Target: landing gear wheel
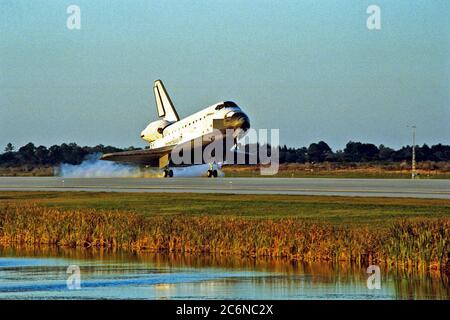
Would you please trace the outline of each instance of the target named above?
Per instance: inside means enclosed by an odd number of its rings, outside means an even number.
[[[213,171],[212,170],[208,170],[207,173],[207,177],[209,178],[213,176]]]
[[[213,177],[215,177],[215,179],[218,175],[218,174],[217,170],[213,170],[212,173]]]
[[[165,169],[163,175],[164,178],[173,177],[173,171],[170,169]]]

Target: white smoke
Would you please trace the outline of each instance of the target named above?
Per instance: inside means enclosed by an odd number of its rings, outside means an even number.
[[[63,177],[70,178],[84,178],[107,177],[131,177],[136,176],[140,174],[140,168],[134,166],[121,164],[109,161],[105,161],[99,160],[101,154],[96,154],[88,155],[88,158],[78,165],[74,165],[65,163],[61,164],[59,168],[59,175]]]
[[[209,169],[209,164],[203,164],[201,165],[195,165],[186,167],[172,168],[172,169],[174,173],[174,177],[195,177],[206,176]],[[224,176],[223,172],[220,170],[222,165],[218,164],[215,168],[218,172],[219,176]]]
[[[67,178],[94,178],[133,177],[138,178],[163,177],[163,172],[157,168],[142,168],[138,166],[116,163],[118,162],[100,160],[101,154],[91,154],[81,164],[75,165],[64,163],[57,168],[56,175]],[[188,167],[172,168],[175,177],[194,177],[205,176],[209,168],[209,165],[205,164],[203,165],[197,165]],[[217,167],[220,176],[224,176],[220,170],[221,166],[220,163]]]

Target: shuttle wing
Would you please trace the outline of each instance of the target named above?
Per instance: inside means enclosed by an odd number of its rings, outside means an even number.
[[[127,151],[104,154],[99,160],[103,160],[119,162],[140,165],[163,168],[169,165],[171,158],[171,153],[175,148],[175,152],[179,153],[183,150],[190,152],[195,152],[198,148],[193,146],[191,141],[187,141],[176,145],[165,146],[159,148],[139,150]],[[187,166],[191,163],[184,164],[184,163],[176,165],[172,163],[171,166]]]
[[[205,147],[216,139],[202,139],[201,143],[195,143],[194,140],[189,140],[176,145],[165,146],[159,148],[139,150],[127,151],[104,154],[99,160],[106,160],[155,167],[164,168],[170,165],[174,167],[183,166],[187,166],[200,163],[196,163],[195,153],[200,152],[202,164],[206,159],[202,155]],[[217,163],[226,161],[229,155],[227,152],[232,151],[233,159],[233,163],[239,163],[243,161],[241,164],[248,163],[250,158],[255,155],[249,153],[244,150],[226,150],[226,143],[224,139],[222,142],[223,153],[215,155],[213,161]],[[190,161],[187,163],[182,163],[176,164],[171,162],[172,151],[177,155],[185,154],[186,158],[182,156],[183,160]],[[214,133],[205,136],[207,137],[213,137]]]
[[[174,147],[171,146],[154,149],[136,150],[104,154],[100,159],[103,160],[113,161],[141,165],[145,165],[158,167],[162,167],[166,164],[161,165],[161,160],[168,157],[168,156]]]

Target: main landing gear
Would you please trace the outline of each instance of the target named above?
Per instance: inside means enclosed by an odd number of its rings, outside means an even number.
[[[218,173],[217,166],[215,163],[209,165],[209,170],[207,172],[207,177],[209,178],[214,177],[214,178],[218,177]]]
[[[169,169],[165,168],[167,169],[164,169],[163,173],[163,177],[165,178],[169,178],[173,177],[173,170]]]
[[[207,173],[207,177],[211,178],[212,177],[217,177],[218,175],[218,171],[216,170],[208,170]]]
[[[217,164],[213,163],[215,164],[210,164],[207,173],[207,177],[210,178],[214,177],[215,178],[219,176],[219,173]],[[173,170],[169,168],[165,168],[163,171],[163,177],[166,178],[170,178],[174,176],[174,174]]]

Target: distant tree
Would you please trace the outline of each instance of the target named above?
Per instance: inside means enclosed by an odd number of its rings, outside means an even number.
[[[41,145],[35,149],[35,157],[38,163],[42,165],[45,165],[49,163],[49,158],[48,160],[49,152],[46,147]]]
[[[362,147],[361,153],[362,155],[362,160],[365,161],[371,161],[376,159],[379,153],[379,150],[377,146],[373,144],[369,143],[363,143],[361,147]]]
[[[412,155],[412,150],[411,146],[403,146],[403,147],[393,153],[392,158],[393,161],[401,161],[410,160]]]
[[[15,148],[12,143],[8,143],[5,148],[4,151],[7,152],[13,152]]]
[[[337,154],[332,152],[327,152],[325,156],[324,161],[331,162],[337,162],[338,160]]]
[[[384,161],[392,161],[393,154],[396,151],[388,147],[385,147],[382,143],[379,147],[378,158],[379,160]]]
[[[357,162],[374,160],[378,156],[379,150],[375,145],[368,143],[355,142],[349,141],[344,149],[345,159],[348,161]]]
[[[48,157],[49,164],[57,164],[61,163],[62,159],[63,159],[62,154],[61,147],[57,145],[54,145],[49,148]]]
[[[423,161],[432,160],[433,158],[433,156],[430,148],[427,144],[423,144],[423,146],[421,147],[417,147],[416,150],[416,157],[417,161]]]
[[[438,144],[437,145],[433,145],[431,148],[431,150],[434,162],[435,161],[449,161],[450,159],[450,146],[446,145]]]
[[[124,149],[124,151],[128,151],[141,150],[142,148],[132,146],[128,146],[130,147]]]
[[[329,153],[333,153],[330,147],[323,141],[321,141],[317,143],[312,143],[308,148],[307,154],[308,156],[308,160],[312,162],[323,162]]]
[[[295,150],[296,158],[296,162],[299,163],[305,163],[307,161],[308,157],[307,153],[308,151],[309,150],[305,147],[303,147]]]
[[[36,159],[35,154],[36,148],[34,144],[30,142],[24,146],[20,147],[18,151],[19,157],[19,161],[25,164],[34,164],[36,163]]]
[[[297,162],[297,155],[294,149],[289,148],[286,152],[285,158],[285,162],[289,163],[293,163]]]
[[[343,151],[341,150],[337,150],[335,153],[336,162],[344,162],[345,160],[345,156]]]
[[[287,146],[285,144],[282,148],[280,145],[279,150],[279,163],[285,163],[286,161],[286,156],[288,152]]]
[[[88,147],[88,153],[98,153],[102,154],[123,151],[122,149],[110,146],[105,146],[101,144],[98,145],[94,147]]]

